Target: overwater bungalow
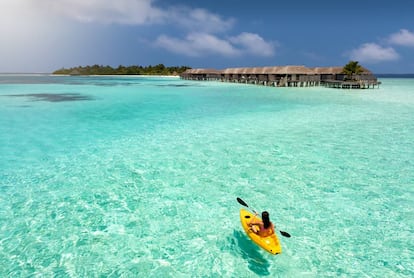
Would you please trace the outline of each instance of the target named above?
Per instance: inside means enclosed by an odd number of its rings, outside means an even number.
[[[206,69],[201,68],[197,69],[188,69],[180,75],[181,78],[191,80],[200,80],[198,81],[205,80],[220,80],[220,77],[222,72],[221,70],[211,69]]]
[[[333,88],[361,89],[378,87],[380,83],[374,75],[368,70],[361,67],[362,71],[358,74],[354,74],[351,79],[344,71],[342,67],[322,67],[308,68],[304,66],[299,66],[289,65],[287,66],[259,67],[235,68],[227,68],[222,70],[210,69],[190,69],[184,72],[179,76],[183,79],[192,80],[214,80],[219,81],[262,85],[266,86],[283,87],[299,87],[322,86]]]

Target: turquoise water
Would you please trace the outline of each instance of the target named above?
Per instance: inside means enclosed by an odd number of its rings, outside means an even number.
[[[321,88],[273,88],[225,83],[184,81],[175,78],[10,76],[2,75],[0,81],[0,272],[2,277],[254,277],[413,277],[414,271],[414,79],[383,79],[380,89],[353,91]],[[235,197],[240,197],[257,210],[268,210],[276,228],[291,233],[291,239],[279,235],[283,248],[282,255],[273,256],[256,247],[244,234],[239,221],[239,206]]]

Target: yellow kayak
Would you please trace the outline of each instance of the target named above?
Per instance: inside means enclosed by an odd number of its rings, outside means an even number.
[[[280,244],[280,242],[276,234],[276,233],[266,237],[262,237],[256,234],[252,231],[248,225],[253,218],[262,220],[259,216],[256,216],[252,213],[244,209],[240,209],[240,217],[241,223],[246,233],[252,241],[270,253],[274,255],[282,253],[282,248]]]

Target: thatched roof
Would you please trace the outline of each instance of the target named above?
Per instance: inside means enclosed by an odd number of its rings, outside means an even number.
[[[276,66],[272,67],[260,67],[238,68],[228,68],[223,70],[222,73],[225,74],[312,74],[311,70],[303,66]]]
[[[316,74],[339,74],[343,73],[343,67],[316,67],[310,69]],[[367,69],[363,67],[362,68],[362,74],[367,74],[372,75],[372,72]]]
[[[197,69],[188,69],[183,73],[186,74],[221,74],[222,72],[222,71],[214,69],[207,69],[199,68]]]
[[[299,74],[303,75],[328,74],[339,74],[343,73],[343,67],[320,67],[308,68],[302,65],[287,65],[285,66],[281,66],[253,67],[247,67],[231,68],[227,68],[223,70],[209,69],[205,69],[201,68],[197,69],[189,69],[184,72],[183,75],[190,74],[221,74],[232,75],[237,74],[241,75],[258,74],[269,74],[282,75]],[[368,69],[364,68],[362,74],[366,74],[373,75]]]
[[[315,74],[338,74],[342,73],[343,69],[343,67],[317,67],[309,69]]]

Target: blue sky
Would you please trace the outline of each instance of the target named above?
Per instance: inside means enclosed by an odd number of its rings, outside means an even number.
[[[60,68],[95,64],[116,66],[121,65],[153,65],[161,63],[167,66],[186,65],[192,67],[219,68],[246,66],[301,65],[309,66],[342,66],[350,60],[356,60],[376,73],[414,73],[414,1],[404,0],[383,1],[379,0],[318,1],[314,0],[279,1],[275,0],[263,1],[225,0],[218,1],[160,0],[0,0],[0,72],[49,72]]]

